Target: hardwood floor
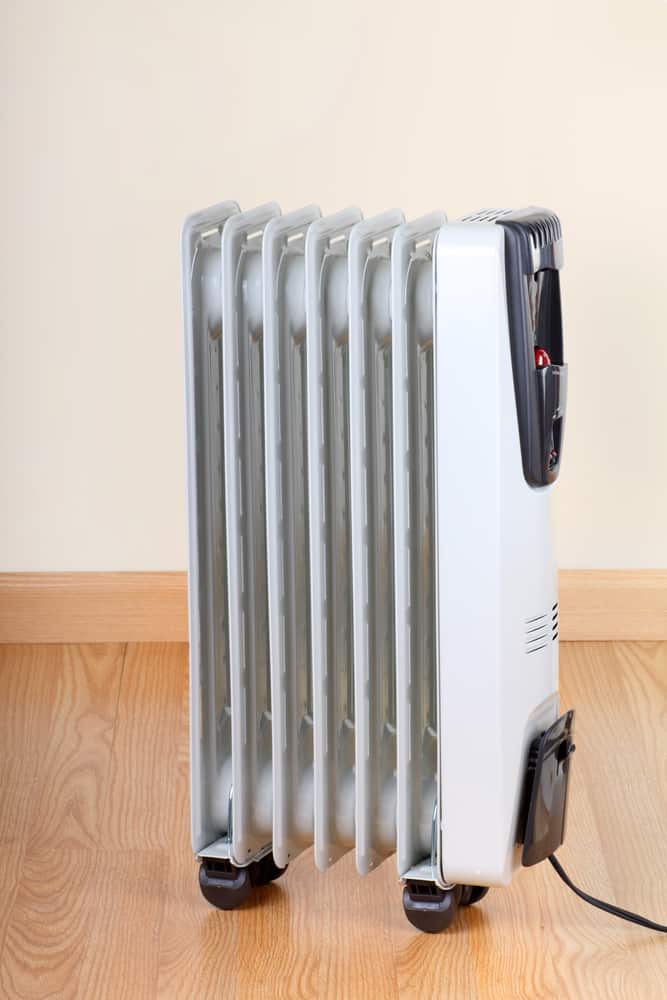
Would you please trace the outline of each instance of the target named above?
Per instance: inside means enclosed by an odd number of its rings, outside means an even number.
[[[186,645],[0,646],[0,997],[312,997],[595,998],[656,998],[666,993],[667,937],[638,928],[586,906],[565,888],[548,865],[521,871],[508,890],[492,890],[480,905],[464,911],[451,932],[435,937],[414,932],[403,916],[393,858],[364,880],[356,875],[351,854],[324,875],[315,871],[310,851],[296,859],[280,882],[258,891],[251,905],[232,914],[213,910],[201,898],[189,846]],[[578,710],[568,838],[559,856],[576,882],[593,893],[665,922],[667,911],[667,642],[563,644],[562,648],[562,704]]]

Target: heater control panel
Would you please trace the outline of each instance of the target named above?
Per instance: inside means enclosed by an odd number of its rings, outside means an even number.
[[[513,373],[524,477],[531,487],[541,487],[553,483],[558,476],[562,452],[567,382],[567,367],[564,360],[559,271],[562,265],[562,234],[558,217],[547,209],[529,208],[514,212],[498,213],[495,220],[505,231],[505,260],[509,327]]]

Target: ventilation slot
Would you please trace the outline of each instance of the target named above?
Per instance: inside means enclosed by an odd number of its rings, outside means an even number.
[[[550,643],[549,630],[549,617],[546,613],[541,615],[532,617],[525,620],[525,649],[526,653],[531,653],[536,652],[546,647]]]
[[[561,239],[562,235],[561,231],[560,222],[556,216],[548,215],[531,223],[530,228],[530,235],[532,244],[535,249],[540,249]]]
[[[552,641],[554,641],[558,638],[559,628],[559,622],[558,601],[552,606]]]
[[[461,221],[466,222],[483,222],[490,223],[506,216],[512,214],[513,209],[484,209],[470,214],[463,217]]]

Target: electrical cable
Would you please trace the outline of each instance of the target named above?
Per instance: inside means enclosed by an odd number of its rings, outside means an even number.
[[[566,885],[578,896],[589,904],[617,917],[658,932],[667,933],[667,927],[635,913],[593,897],[576,886],[571,880],[554,854],[550,854],[548,859],[555,871]]]

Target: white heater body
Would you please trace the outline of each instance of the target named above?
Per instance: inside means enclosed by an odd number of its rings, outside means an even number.
[[[553,554],[549,487],[530,488],[523,475],[508,326],[503,228],[493,223],[460,223],[442,229],[436,251],[437,297],[436,301],[437,541],[438,642],[440,731],[441,871],[447,881],[491,885],[508,883],[518,862],[517,823],[528,747],[558,716],[557,580]]]
[[[230,201],[188,218],[183,236],[189,522],[192,849],[200,859],[226,859],[241,869],[271,852],[281,868],[311,844],[318,869],[325,869],[353,848],[361,875],[395,852],[400,878],[440,885],[506,885],[520,859],[520,814],[529,746],[558,716],[558,605],[550,520],[550,482],[537,486],[526,478],[510,332],[505,228],[499,222],[521,214],[489,213],[450,225],[441,211],[407,224],[397,210],[364,221],[356,208],[323,218],[315,206],[284,215],[272,204],[243,213]],[[537,258],[561,233],[540,226],[530,231]]]

